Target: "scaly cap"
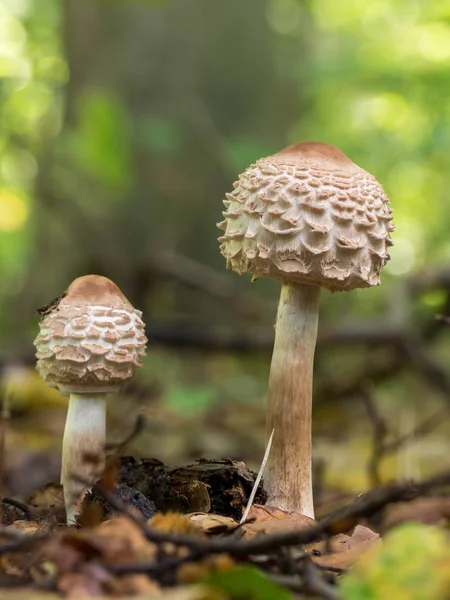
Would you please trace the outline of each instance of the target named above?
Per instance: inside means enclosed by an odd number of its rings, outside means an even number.
[[[263,276],[320,286],[333,291],[340,291],[379,284],[381,270],[389,259],[388,247],[393,244],[389,234],[394,229],[389,202],[382,187],[373,176],[356,165],[339,149],[323,143],[307,142],[293,145],[267,158],[262,158],[246,170],[235,183],[233,192],[226,194],[224,220],[217,226],[225,232],[219,239],[221,251],[227,261],[227,266],[240,274],[250,272],[256,278]]]
[[[74,280],[61,299],[40,322],[40,334],[35,338],[37,369],[44,380],[50,385],[58,388],[65,393],[82,392],[102,392],[115,391],[126,380],[132,377],[137,367],[142,366],[141,358],[145,353],[146,339],[141,312],[135,309],[111,280],[97,275],[87,275]]]

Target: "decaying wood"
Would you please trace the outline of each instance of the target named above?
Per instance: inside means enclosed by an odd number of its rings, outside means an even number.
[[[256,476],[244,463],[225,459],[207,461],[202,459],[191,465],[180,467],[169,467],[155,459],[135,459],[131,457],[123,457],[119,474],[119,482],[141,492],[156,505],[157,509],[174,510],[185,513],[198,511],[218,513],[240,520],[255,481]],[[256,503],[264,503],[266,498],[261,485],[256,494]]]

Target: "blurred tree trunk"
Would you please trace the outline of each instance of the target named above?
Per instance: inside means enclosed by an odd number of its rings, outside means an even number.
[[[123,99],[133,121],[133,130],[136,135],[149,117],[171,122],[180,130],[181,148],[166,157],[150,152],[135,137],[133,150],[137,169],[136,185],[127,203],[137,208],[130,216],[129,206],[124,206],[123,215],[130,230],[124,232],[136,259],[151,238],[165,247],[179,244],[199,259],[208,261],[217,251],[215,223],[220,215],[222,197],[236,176],[236,169],[230,158],[229,144],[235,140],[251,141],[271,152],[285,144],[289,125],[297,120],[302,110],[298,77],[286,78],[280,75],[277,66],[277,36],[266,19],[267,0],[231,0],[227,2],[204,0],[161,2],[97,2],[90,0],[65,0],[65,41],[71,76],[67,102],[68,123],[76,123],[76,105],[86,88],[104,88]],[[298,51],[297,73],[306,71],[307,53],[301,37],[291,43]]]
[[[92,269],[113,277],[131,297],[142,301],[152,277],[139,277],[148,258],[160,250],[174,249],[222,270],[223,262],[218,249],[216,223],[220,218],[224,193],[230,189],[239,169],[264,154],[271,153],[291,141],[288,128],[302,116],[308,69],[309,19],[305,8],[303,28],[287,40],[276,32],[267,18],[269,0],[230,0],[226,2],[207,0],[178,0],[163,2],[106,2],[99,0],[65,0],[63,4],[63,43],[71,77],[66,90],[64,126],[55,148],[49,148],[42,162],[38,181],[35,235],[35,258],[30,268],[30,294],[24,302],[30,309],[59,293],[71,278]],[[130,138],[131,185],[117,201],[111,201],[111,194],[79,169],[70,152],[73,136],[78,134],[83,100],[92,89],[108,93],[124,107]],[[179,310],[189,312],[187,304],[180,307],[170,290],[164,301],[168,312]],[[196,312],[202,311],[202,299],[191,299]],[[293,69],[283,73],[288,53]],[[51,260],[51,273],[44,267]]]

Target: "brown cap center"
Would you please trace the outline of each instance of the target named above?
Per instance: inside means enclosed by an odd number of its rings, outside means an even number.
[[[320,142],[301,142],[290,146],[273,155],[270,159],[274,160],[278,163],[283,163],[289,161],[308,161],[322,163],[324,166],[329,165],[333,170],[337,167],[342,170],[352,172],[356,171],[360,172],[362,170],[339,149],[334,146]]]
[[[68,288],[65,296],[60,305],[86,306],[91,305],[100,305],[110,307],[118,307],[131,306],[129,302],[115,283],[108,278],[98,275],[88,275],[77,278],[73,281]]]

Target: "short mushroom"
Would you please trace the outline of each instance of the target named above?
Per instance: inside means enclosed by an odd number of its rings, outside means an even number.
[[[381,269],[389,259],[390,233],[394,228],[388,200],[381,186],[373,176],[356,165],[339,149],[323,143],[307,142],[293,145],[250,166],[234,185],[234,191],[226,195],[224,220],[217,226],[225,232],[219,239],[227,267],[239,273],[252,273],[254,279],[264,276],[281,279],[282,285],[277,315],[274,347],[270,372],[267,417],[267,437],[275,429],[270,458],[266,469],[265,486],[268,493],[268,503],[285,510],[294,510],[314,518],[311,470],[311,422],[313,363],[317,334],[320,287],[334,292],[379,285]]]
[[[63,440],[61,481],[63,488],[68,523],[74,523],[78,504],[86,488],[82,481],[92,484],[101,472],[104,464],[106,427],[106,401],[108,393],[117,393],[124,382],[132,377],[137,367],[142,366],[141,358],[145,353],[146,339],[141,312],[135,309],[111,280],[97,275],[87,275],[74,280],[65,293],[44,310],[45,315],[40,324],[40,331],[35,341],[38,372],[48,385],[59,388],[62,393],[69,396],[69,405]]]

